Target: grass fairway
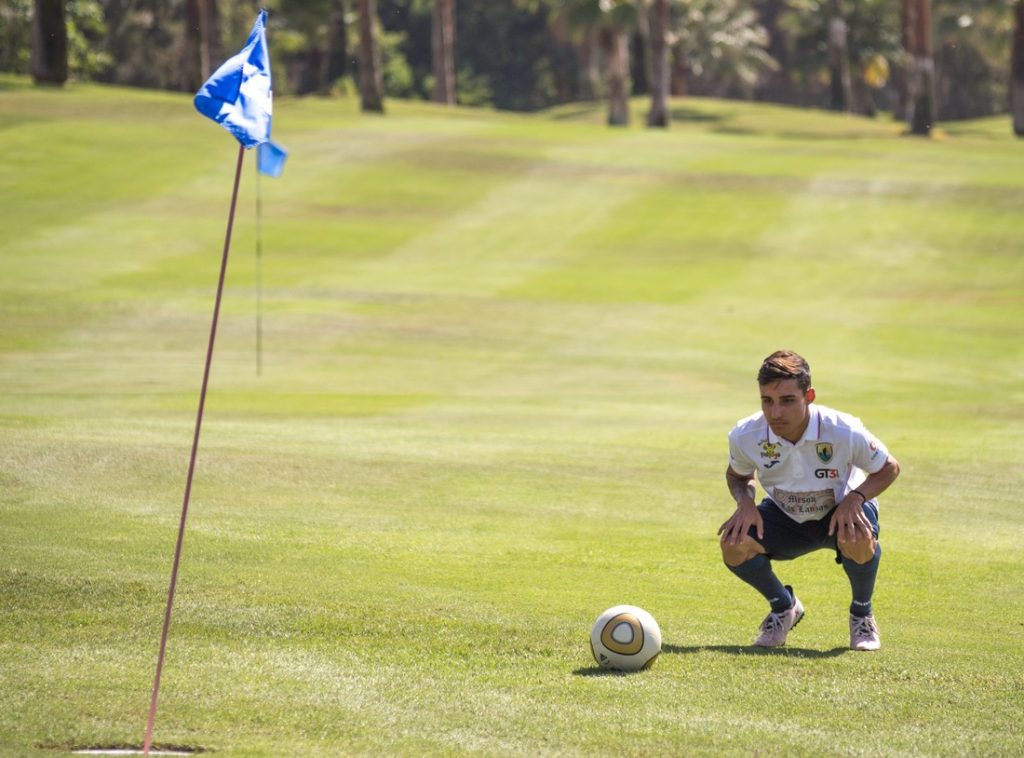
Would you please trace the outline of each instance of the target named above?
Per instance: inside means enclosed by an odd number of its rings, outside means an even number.
[[[1024,694],[1024,434],[1024,147],[1003,119],[953,126],[933,142],[900,137],[894,123],[718,101],[679,100],[670,132],[604,128],[601,108],[573,107],[531,117],[390,102],[387,117],[362,117],[351,101],[281,100],[276,104],[275,137],[292,151],[282,179],[262,179],[265,325],[263,376],[255,375],[255,169],[248,153],[155,734],[157,744],[201,747],[222,756],[448,755],[1022,755]],[[188,97],[81,85],[51,92],[5,77],[0,80],[0,743],[1,755],[50,756],[75,746],[142,743],[236,155],[231,136],[195,113]],[[807,617],[778,653],[750,649],[764,603],[722,567],[714,531],[732,510],[724,483],[727,430],[758,407],[755,373],[762,357],[789,346],[810,358],[820,402],[859,414],[903,463],[903,476],[881,502],[884,554],[875,605],[885,645],[877,655],[847,651],[847,578],[824,552],[781,569],[807,606]],[[599,673],[587,650],[588,627],[603,609],[622,602],[645,606],[661,623],[666,649],[651,671],[628,676]]]

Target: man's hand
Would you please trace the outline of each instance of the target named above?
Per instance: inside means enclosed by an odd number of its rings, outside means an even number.
[[[721,536],[721,543],[725,545],[734,546],[738,543],[745,544],[749,539],[748,533],[751,526],[756,526],[756,533],[759,540],[764,538],[764,526],[762,517],[753,500],[749,498],[743,498],[738,504],[736,510],[732,516],[720,526],[718,532]]]
[[[858,492],[850,491],[835,510],[830,520],[828,533],[830,537],[838,531],[838,537],[839,541],[857,542],[860,536],[866,540],[873,539],[872,525],[864,514],[863,509],[864,500]]]
[[[861,536],[869,542],[875,538],[871,524],[863,512],[864,502],[874,498],[883,492],[893,483],[900,473],[900,466],[895,458],[889,456],[886,462],[878,472],[871,474],[859,484],[857,490],[849,492],[835,510],[830,520],[828,533],[830,537],[838,531],[838,541],[857,542]]]

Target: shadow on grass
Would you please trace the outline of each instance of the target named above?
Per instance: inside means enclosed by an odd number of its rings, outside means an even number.
[[[675,107],[670,109],[670,115],[673,120],[678,121],[699,122],[704,123],[711,122],[720,123],[725,121],[728,117],[723,114],[704,111],[682,106],[684,107]]]
[[[143,746],[126,743],[119,743],[111,745],[72,745],[53,743],[42,743],[35,746],[42,750],[51,750],[81,754],[108,755],[131,755],[144,753]],[[201,747],[155,743],[150,748],[149,755],[197,755],[208,751]]]
[[[663,654],[692,654],[704,652],[721,652],[734,655],[794,657],[815,659],[832,658],[851,652],[848,647],[838,647],[827,650],[817,650],[793,647],[767,648],[752,646],[726,645],[710,645],[682,646],[666,644],[662,648]]]
[[[753,646],[727,645],[707,645],[685,646],[663,644],[661,654],[675,655],[680,654],[693,654],[705,652],[719,652],[744,656],[771,656],[816,659],[833,658],[852,652],[848,647],[838,647],[827,650],[816,650],[796,647],[764,648]],[[598,666],[578,668],[572,673],[576,676],[587,677],[618,677],[641,673],[643,670],[627,672],[602,668]]]
[[[553,119],[557,121],[561,121],[579,118],[584,116],[588,116],[594,113],[604,114],[602,104],[592,101],[578,104],[574,106],[565,106],[561,107],[555,112],[551,114]]]
[[[577,669],[572,673],[576,676],[587,677],[622,677],[644,673],[643,669],[636,671],[622,671],[602,668],[598,666],[591,666]]]

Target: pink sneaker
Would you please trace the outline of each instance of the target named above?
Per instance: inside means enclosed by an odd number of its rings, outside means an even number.
[[[873,615],[861,617],[850,614],[850,648],[858,651],[874,651],[880,649],[880,633]]]
[[[789,631],[798,624],[803,617],[804,611],[803,605],[796,596],[791,587],[785,587],[793,597],[794,603],[791,608],[780,613],[770,612],[760,626],[760,634],[754,643],[755,646],[766,647],[780,647],[784,645]]]

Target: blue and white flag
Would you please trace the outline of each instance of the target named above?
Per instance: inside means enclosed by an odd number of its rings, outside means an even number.
[[[247,149],[270,140],[272,108],[272,91],[270,62],[266,39],[266,10],[261,10],[243,49],[227,61],[204,83],[195,96],[194,103],[200,113],[222,125]]]
[[[272,141],[268,140],[257,147],[257,168],[259,173],[265,175],[276,178],[281,176],[288,153],[286,149]]]

